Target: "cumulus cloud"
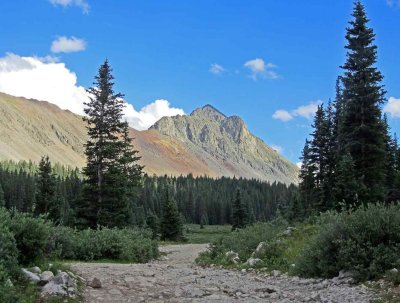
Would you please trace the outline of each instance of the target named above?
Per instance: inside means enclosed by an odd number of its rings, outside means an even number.
[[[397,99],[393,97],[390,97],[387,104],[383,107],[384,112],[389,113],[392,118],[400,117],[400,99]]]
[[[130,125],[136,129],[141,130],[147,129],[151,126],[161,118],[167,116],[186,115],[182,109],[170,107],[170,101],[159,99],[150,104],[143,107],[140,111],[136,111],[132,105],[129,103],[125,109],[125,115]]]
[[[90,9],[90,7],[87,1],[83,0],[49,0],[53,5],[57,6],[57,5],[65,7],[74,6],[76,6],[80,8],[84,14],[88,14]]]
[[[222,66],[221,65],[214,63],[216,64],[211,64],[211,66],[209,70],[209,72],[214,73],[212,74],[218,75],[222,73],[227,70]]]
[[[85,40],[77,38],[73,36],[71,37],[61,36],[52,42],[51,49],[52,53],[67,53],[83,51],[86,49],[87,44]]]
[[[277,66],[271,63],[266,63],[263,59],[259,58],[255,58],[257,59],[250,60],[246,62],[245,61],[244,67],[248,68],[251,72],[250,76],[253,80],[257,80],[258,78],[271,79],[277,79],[280,77],[278,73],[276,71]]]
[[[77,75],[68,69],[64,63],[58,62],[57,58],[51,57],[40,58],[38,57],[24,57],[10,53],[0,59],[0,91],[12,95],[35,99],[49,102],[58,106],[62,109],[67,109],[77,114],[84,115],[84,102],[88,102],[88,95],[84,87],[77,85]],[[147,129],[159,119],[164,116],[184,115],[184,110],[177,108],[173,108],[167,100],[155,100],[157,101],[143,107],[140,111],[136,111],[133,106],[127,103],[125,110],[125,117],[132,127],[140,130]]]
[[[287,111],[285,110],[276,110],[272,117],[275,119],[280,120],[286,122],[293,119],[293,115]]]
[[[321,100],[317,100],[319,101],[312,102],[307,105],[304,105],[299,107],[293,111],[293,115],[296,116],[300,116],[309,119],[311,119],[314,115],[318,108],[318,106],[322,104],[322,102]]]
[[[298,117],[299,116],[304,118],[311,119],[314,115],[318,108],[318,106],[322,104],[322,100],[317,100],[319,101],[310,102],[309,104],[300,106],[297,108],[289,112],[289,111],[281,109],[274,112],[275,113],[271,116],[275,119],[285,122],[292,120],[294,117]]]
[[[0,59],[0,91],[13,95],[36,99],[51,102],[63,109],[68,109],[77,114],[83,114],[83,102],[87,100],[87,94],[85,90],[82,86],[77,85],[77,76],[66,67],[64,63],[60,63],[55,59],[51,57],[44,58],[32,57],[23,57],[10,53]]]

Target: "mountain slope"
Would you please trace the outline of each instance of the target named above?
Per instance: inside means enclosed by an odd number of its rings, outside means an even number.
[[[195,111],[189,116],[163,117],[153,127],[146,131],[129,130],[131,135],[134,139],[134,146],[139,150],[142,157],[141,161],[147,173],[161,175],[185,175],[191,173],[195,175],[207,175],[211,177],[222,177],[220,176],[255,178],[267,181],[280,181],[286,183],[297,183],[298,168],[250,133],[243,121],[238,116],[227,117],[211,106],[208,105]],[[30,160],[38,162],[42,155],[48,154],[53,162],[58,162],[66,165],[82,167],[85,162],[83,151],[83,145],[87,139],[85,125],[80,116],[60,109],[55,105],[45,102],[16,97],[0,93],[0,160]]]

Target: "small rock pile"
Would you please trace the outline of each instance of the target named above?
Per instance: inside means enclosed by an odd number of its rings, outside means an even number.
[[[41,295],[42,297],[57,296],[64,296],[74,298],[78,295],[77,280],[79,279],[84,283],[84,279],[76,275],[69,271],[65,272],[58,270],[55,276],[52,271],[48,270],[42,271],[39,267],[35,266],[29,270],[23,268],[21,270],[24,276],[32,283],[40,287]],[[51,263],[48,268],[51,269]]]

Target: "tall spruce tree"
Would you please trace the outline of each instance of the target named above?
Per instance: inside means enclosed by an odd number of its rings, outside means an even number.
[[[246,205],[244,205],[242,197],[241,190],[238,188],[236,191],[235,197],[233,201],[232,210],[232,230],[241,229],[241,228],[245,228],[248,223],[248,216],[247,209]]]
[[[54,219],[54,213],[57,209],[57,205],[55,205],[55,177],[52,172],[52,168],[51,163],[48,156],[43,156],[39,164],[38,181],[37,179],[36,195],[35,214],[37,215],[46,213],[50,214],[50,218]]]
[[[381,83],[383,76],[375,66],[377,59],[377,47],[374,43],[375,35],[372,28],[368,27],[368,19],[362,1],[356,1],[354,6],[353,19],[350,23],[346,36],[348,43],[346,47],[347,51],[347,62],[342,66],[345,75],[341,78],[343,86],[339,130],[339,146],[343,147],[343,154],[349,154],[354,164],[354,172],[357,180],[362,183],[358,188],[366,188],[366,190],[357,194],[361,202],[375,202],[383,199],[384,195],[385,181],[385,136],[382,123],[380,106],[384,101],[385,92]]]
[[[160,226],[161,240],[165,240],[180,241],[184,240],[183,231],[183,225],[180,214],[178,210],[177,205],[170,192],[170,188],[168,186],[165,190],[162,211],[162,216]]]
[[[85,176],[82,203],[78,213],[81,225],[92,227],[99,225],[112,227],[116,226],[120,227],[128,224],[128,213],[130,209],[126,199],[128,179],[126,172],[130,160],[135,161],[127,155],[127,144],[122,137],[127,126],[122,120],[124,104],[122,93],[114,93],[112,70],[107,60],[101,66],[95,79],[94,86],[88,90],[90,101],[86,105],[85,112],[87,116],[83,118],[87,123],[87,127],[89,139],[85,146],[85,152],[87,159],[87,164],[83,171]]]
[[[2,185],[0,183],[0,208],[3,207],[5,207],[6,204],[5,201],[4,193]]]
[[[299,187],[299,202],[297,208],[301,208],[302,212],[297,215],[300,217],[304,217],[313,211],[313,206],[318,198],[316,191],[316,184],[315,180],[316,168],[313,162],[311,157],[312,153],[310,146],[310,142],[307,138],[305,144],[303,151],[301,159],[302,163],[299,176],[300,180]]]

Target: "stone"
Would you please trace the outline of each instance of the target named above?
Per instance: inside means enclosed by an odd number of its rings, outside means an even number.
[[[63,296],[67,296],[68,294],[67,289],[64,285],[60,284],[58,284],[53,280],[51,281],[45,285],[43,287],[41,291],[41,296],[43,297],[52,296],[56,296],[60,295]]]
[[[252,258],[252,257],[248,259],[246,263],[247,265],[251,267],[255,267],[256,266],[262,262],[262,260],[258,258]]]
[[[36,284],[40,281],[40,277],[38,275],[23,268],[21,270],[25,277],[32,283]]]
[[[30,271],[33,273],[40,275],[42,273],[41,269],[37,266],[33,267],[32,267]]]
[[[252,254],[251,257],[255,258],[259,258],[265,255],[266,251],[267,253],[268,246],[267,242],[260,242],[255,250]]]
[[[281,272],[278,270],[272,270],[271,273],[274,277],[277,277],[281,275]]]
[[[394,268],[390,270],[390,273],[395,273],[393,274],[398,273],[398,269],[396,268]]]
[[[95,277],[89,282],[88,286],[89,286],[96,289],[102,288],[102,285],[100,280],[96,277]]]
[[[43,286],[44,285],[51,281],[54,277],[54,274],[50,271],[45,271],[41,273],[40,278],[39,285]]]
[[[238,253],[237,253],[233,251],[229,251],[225,253],[226,258],[230,261],[235,264],[239,263],[240,259]]]

